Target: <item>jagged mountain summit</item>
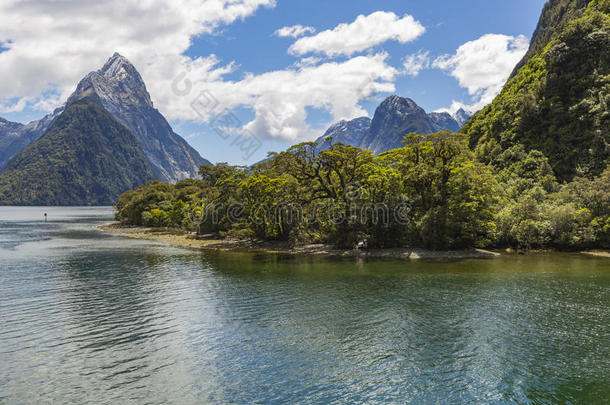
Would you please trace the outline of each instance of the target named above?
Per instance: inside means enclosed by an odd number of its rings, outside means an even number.
[[[405,135],[412,132],[423,134],[429,134],[444,130],[458,131],[460,128],[458,123],[447,113],[433,113],[429,114],[412,100],[394,95],[385,99],[376,110],[368,133],[359,146],[364,149],[368,149],[377,154],[403,146],[402,141]]]
[[[318,150],[326,149],[334,142],[370,150],[377,154],[403,146],[402,141],[405,135],[412,132],[423,134],[429,134],[444,130],[459,131],[462,124],[448,113],[427,113],[412,100],[394,95],[384,100],[376,110],[372,120],[366,117],[357,118],[350,121],[342,121],[330,127],[323,136],[315,140],[319,145]],[[464,121],[470,116],[462,109],[457,118]]]
[[[144,82],[135,67],[125,58],[116,52],[100,70],[88,74],[78,85],[76,91],[68,98],[67,106],[85,97],[96,97],[107,112],[132,132],[141,143],[143,151],[151,166],[157,178],[164,181],[173,182],[198,175],[199,166],[211,163],[204,159],[182,138],[174,132],[168,122],[154,106]]]
[[[371,119],[367,117],[361,117],[349,121],[343,120],[331,126],[321,137],[316,140],[319,146],[317,148],[318,151],[329,149],[332,144],[337,143],[341,143],[345,145],[359,146],[371,127]]]
[[[428,117],[432,122],[434,130],[437,131],[448,129],[454,132],[459,131],[460,127],[455,118],[451,114],[444,112],[434,112],[428,114]]]
[[[116,52],[100,70],[92,72],[80,81],[75,91],[68,99],[66,106],[70,105],[86,97],[99,103],[112,116],[131,131],[140,142],[144,153],[157,179],[169,182],[176,182],[183,179],[198,176],[199,166],[211,163],[199,155],[185,140],[174,132],[168,122],[154,106],[143,80],[134,66],[125,58]],[[12,158],[26,147],[40,138],[49,128],[66,107],[61,107],[38,121],[34,121],[25,125],[4,120],[0,121],[0,171],[4,168]]]
[[[463,127],[466,122],[473,114],[474,113],[464,110],[466,109],[461,108],[458,110],[453,114],[452,115],[453,119],[457,122],[459,127]]]

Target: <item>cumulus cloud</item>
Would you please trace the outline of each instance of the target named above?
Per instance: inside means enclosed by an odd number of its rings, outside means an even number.
[[[212,32],[218,27],[252,15],[259,7],[273,7],[276,0],[147,0],[64,0],[60,1],[34,0],[3,0],[0,5],[0,41],[7,50],[0,53],[0,94],[5,101],[15,98],[36,103],[43,92],[53,89],[60,94],[59,99],[65,100],[79,79],[94,67],[101,66],[110,55],[117,51],[127,56],[138,66],[149,83],[161,78],[166,78],[187,65],[194,69],[200,69],[204,78],[224,73],[205,70],[214,62],[208,58],[189,59],[181,55],[189,48],[193,37]]]
[[[422,24],[409,15],[405,15],[401,18],[392,12],[377,11],[367,16],[359,15],[354,22],[340,24],[333,29],[324,31],[312,36],[300,38],[288,49],[291,54],[300,55],[311,53],[322,53],[332,57],[342,55],[350,56],[355,53],[364,51],[390,40],[398,41],[403,44],[414,40],[421,36],[426,31]]]
[[[37,108],[49,110],[62,104],[74,89],[78,81],[90,71],[100,68],[116,50],[127,57],[142,74],[156,107],[170,120],[210,121],[221,111],[242,107],[253,109],[254,117],[250,122],[239,123],[242,128],[256,135],[292,141],[311,139],[316,136],[306,124],[307,107],[323,108],[330,112],[334,120],[351,118],[366,114],[358,102],[372,94],[395,91],[393,80],[400,73],[387,63],[388,55],[383,53],[355,57],[341,62],[326,62],[313,58],[305,58],[292,67],[257,75],[247,74],[239,80],[229,80],[226,76],[239,68],[233,61],[223,61],[214,55],[191,57],[184,55],[196,36],[214,32],[225,25],[252,15],[261,7],[273,7],[276,0],[146,0],[65,0],[54,2],[43,0],[6,0],[0,3],[0,40],[8,49],[0,54],[0,93],[0,109],[16,111],[24,108]],[[193,108],[193,101],[203,90],[217,99],[218,107],[215,111],[203,111]]]
[[[215,80],[211,81],[198,81],[197,76],[190,73],[186,76],[182,77],[178,87],[182,87],[182,83],[197,83],[184,99],[186,106],[175,112],[178,118],[193,119],[195,114],[189,104],[193,96],[203,92],[212,96],[218,105],[212,115],[223,110],[228,111],[239,106],[250,106],[256,115],[251,122],[243,123],[242,129],[248,133],[291,141],[310,140],[320,135],[306,125],[307,107],[322,108],[330,112],[334,121],[368,115],[359,105],[359,101],[373,94],[395,92],[393,81],[400,72],[386,63],[388,56],[385,52],[374,55],[360,56],[344,61],[309,65],[270,72],[258,75],[249,75],[238,81]],[[208,111],[204,110],[200,112],[204,117]],[[210,104],[205,100],[204,105]]]
[[[293,64],[294,67],[299,67],[313,66],[318,64],[322,62],[322,58],[312,56],[310,57],[303,58]]]
[[[415,77],[419,75],[420,71],[429,68],[431,63],[430,61],[429,52],[423,52],[421,51],[417,53],[409,55],[403,59],[404,73],[411,76]]]
[[[438,58],[433,62],[433,67],[444,70],[457,79],[461,87],[466,88],[469,94],[479,99],[473,105],[467,105],[454,101],[451,108],[456,110],[462,107],[472,110],[477,110],[490,103],[501,90],[514,67],[527,51],[529,44],[527,38],[523,35],[516,37],[497,34],[487,34],[478,39],[465,43],[459,47],[454,55],[445,55]]]
[[[327,109],[335,121],[367,115],[367,112],[357,104],[360,100],[373,94],[395,92],[393,81],[398,71],[386,63],[387,53],[368,56],[361,56],[339,63],[334,62],[313,66],[305,67],[295,71],[285,71],[273,72],[251,78],[244,83],[240,83],[237,87],[246,90],[249,94],[243,96],[258,95],[253,105],[257,117],[244,127],[253,134],[268,134],[269,136],[294,141],[301,139],[313,139],[321,134],[315,133],[305,124],[307,106]],[[268,91],[272,87],[276,91]],[[274,85],[281,82],[280,86]]]
[[[295,25],[293,26],[286,26],[279,29],[275,31],[274,35],[281,37],[288,37],[297,38],[306,34],[312,34],[316,32],[316,28],[309,26]]]
[[[26,107],[29,100],[26,98],[20,98],[13,102],[9,101],[0,103],[0,111],[5,112],[11,113],[12,112],[20,112]]]

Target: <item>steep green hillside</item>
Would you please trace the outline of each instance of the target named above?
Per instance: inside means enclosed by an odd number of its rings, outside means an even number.
[[[528,51],[524,57],[515,68],[511,76],[512,77],[534,56],[544,49],[544,47],[562,31],[567,23],[574,19],[581,17],[587,6],[592,0],[549,0],[545,5],[537,27],[532,37],[531,43]]]
[[[122,125],[117,122],[98,104],[93,101],[84,99],[68,107],[43,136],[12,159],[0,174],[0,205],[110,205],[116,202],[119,195],[125,191],[143,184],[152,179],[153,174],[136,138]]]
[[[521,143],[529,150],[534,149],[542,151],[548,158],[559,180],[570,180],[579,172],[589,175],[597,175],[605,169],[610,155],[610,49],[610,0],[593,0],[588,6],[582,17],[570,21],[557,33],[555,38],[529,60],[507,84],[493,103],[478,113],[466,123],[462,131],[470,136],[471,146],[476,146],[479,158],[493,164],[503,150]]]

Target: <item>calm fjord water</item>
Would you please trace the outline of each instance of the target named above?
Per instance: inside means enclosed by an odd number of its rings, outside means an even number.
[[[493,260],[440,263],[372,262],[260,255],[204,253],[110,235],[95,229],[95,225],[112,219],[111,208],[0,208],[0,403],[333,403],[607,403],[610,399],[610,260],[565,254],[513,256]],[[42,221],[44,211],[49,213],[49,223]]]

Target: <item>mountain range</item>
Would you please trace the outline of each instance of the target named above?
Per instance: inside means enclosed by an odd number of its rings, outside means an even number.
[[[341,143],[370,150],[377,154],[402,146],[401,141],[407,133],[429,134],[444,129],[464,132],[470,139],[470,144],[481,161],[496,166],[507,159],[513,148],[541,152],[548,160],[557,178],[563,181],[570,181],[577,175],[597,176],[606,168],[610,153],[610,33],[610,0],[549,0],[545,6],[527,52],[514,71],[498,96],[487,106],[472,116],[464,110],[459,110],[452,116],[446,113],[427,113],[410,99],[393,96],[388,98],[376,109],[373,119],[363,118],[340,122],[332,126],[317,141],[319,150],[326,149],[333,143]]]
[[[59,108],[52,113],[47,115],[40,120],[31,122],[25,125],[20,123],[10,122],[4,119],[0,118],[0,171],[4,168],[10,160],[27,146],[41,137],[63,110],[63,108]]]
[[[465,110],[461,109],[453,116],[445,112],[441,113],[427,113],[412,100],[394,95],[387,98],[377,107],[372,120],[366,116],[347,121],[342,121],[331,126],[321,137],[316,140],[318,144],[318,150],[328,149],[332,143],[338,143],[370,150],[377,154],[403,146],[402,141],[405,135],[412,132],[423,134],[429,134],[445,130],[450,130],[457,133],[470,115]]]
[[[165,118],[155,109],[142,77],[128,60],[116,52],[101,69],[90,73],[81,80],[65,105],[40,120],[25,125],[0,119],[0,183],[0,205],[112,205],[121,193],[155,179],[173,183],[183,179],[196,177],[200,166],[210,164],[181,137],[175,134]],[[379,153],[401,146],[402,137],[409,132],[429,134],[445,129],[458,131],[467,115],[462,109],[454,117],[446,113],[427,113],[411,99],[391,95],[376,109],[373,119],[363,117],[335,124],[318,140],[320,151],[337,142],[364,148]]]
[[[173,183],[183,179],[196,177],[200,166],[210,164],[182,138],[174,132],[168,122],[154,106],[143,80],[133,65],[116,52],[100,70],[92,72],[80,81],[75,91],[68,99],[65,105],[42,119],[25,125],[0,119],[0,181],[0,204],[13,205],[81,205],[112,204],[122,192],[154,179]],[[89,166],[104,157],[97,170]],[[85,116],[96,119],[87,126]],[[93,177],[84,179],[83,173]],[[47,172],[39,172],[46,166]],[[48,184],[55,184],[52,190]],[[108,138],[111,134],[117,139]]]
[[[576,176],[597,176],[607,167],[610,149],[610,0],[550,0],[544,8],[529,50],[493,102],[472,116],[464,109],[454,113],[427,113],[412,100],[394,95],[384,100],[377,108],[372,118],[362,117],[334,124],[317,140],[318,150],[325,150],[335,142],[367,149],[377,154],[402,146],[402,138],[409,133],[429,134],[443,130],[460,131],[469,138],[471,147],[480,161],[501,169],[520,150],[538,153],[547,160],[559,181],[569,182]],[[64,105],[42,119],[25,125],[0,119],[0,205],[82,205],[113,204],[122,192],[155,179],[173,183],[185,178],[196,177],[200,166],[210,164],[170,127],[166,119],[154,107],[143,80],[133,65],[119,54],[114,54],[102,68],[85,76]]]
[[[92,98],[85,97],[68,105],[44,135],[13,158],[0,175],[0,200],[3,204],[47,206],[86,205],[92,206],[113,205],[120,194],[154,179],[153,171],[142,150],[140,142],[126,127],[117,121]]]

